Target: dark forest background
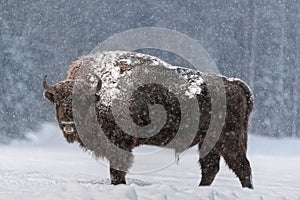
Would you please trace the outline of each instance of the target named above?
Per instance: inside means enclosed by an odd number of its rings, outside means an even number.
[[[55,120],[53,107],[43,99],[41,83],[42,77],[46,72],[53,83],[64,79],[69,65],[74,60],[79,56],[90,52],[96,45],[114,34],[133,28],[146,27],[163,27],[178,31],[198,40],[216,62],[223,75],[241,78],[250,85],[255,95],[255,109],[251,122],[251,134],[280,137],[291,136],[300,136],[300,88],[299,84],[300,68],[299,62],[300,38],[300,0],[268,0],[264,1],[254,0],[217,0],[205,1],[185,0],[153,1],[139,0],[114,0],[88,1],[42,0],[38,1],[18,0],[0,0],[0,137],[0,141],[5,143],[17,138],[23,138],[28,130],[33,130],[41,126],[43,122]],[[159,57],[177,65],[183,65],[179,59],[169,59],[169,54],[165,53]]]

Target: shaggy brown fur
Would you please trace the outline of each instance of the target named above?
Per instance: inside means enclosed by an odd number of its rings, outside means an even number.
[[[163,106],[167,114],[167,119],[162,129],[155,135],[148,138],[141,138],[132,136],[125,133],[116,123],[113,116],[112,109],[108,106],[103,104],[101,100],[101,82],[99,79],[96,95],[92,93],[84,97],[86,102],[83,106],[85,111],[79,118],[81,119],[80,123],[89,124],[99,123],[106,137],[101,137],[102,143],[88,146],[78,134],[75,125],[72,107],[72,102],[76,96],[73,91],[75,81],[80,79],[76,75],[77,70],[86,64],[82,58],[72,64],[66,81],[60,82],[53,86],[47,86],[45,79],[44,82],[45,92],[44,94],[46,98],[55,104],[57,119],[66,139],[69,143],[78,142],[83,148],[91,150],[97,158],[102,157],[106,157],[110,162],[111,166],[119,166],[110,168],[111,184],[126,184],[125,176],[133,161],[132,149],[140,145],[152,145],[164,147],[172,141],[178,131],[181,119],[181,106],[175,95],[159,84],[147,84],[138,88],[132,96],[130,106],[131,118],[138,126],[145,126],[151,123],[151,119],[149,115],[148,105],[159,104]],[[220,159],[221,155],[229,167],[238,177],[243,187],[253,188],[251,180],[251,169],[250,164],[246,156],[247,144],[247,130],[249,118],[253,107],[253,100],[252,95],[248,87],[242,81],[229,79],[222,76],[223,85],[213,85],[214,90],[208,90],[207,80],[213,80],[216,75],[201,74],[205,81],[201,86],[202,90],[201,93],[196,95],[198,101],[200,113],[200,118],[198,131],[189,147],[179,145],[174,148],[180,152],[190,147],[197,145],[200,149],[207,133],[212,116],[211,109],[211,93],[218,93],[218,88],[224,87],[226,96],[226,111],[225,122],[220,136],[212,150],[203,158],[201,157],[199,161],[202,171],[202,176],[200,186],[210,185],[219,171]],[[128,154],[120,155],[112,153],[105,142],[106,140],[118,147],[129,152]],[[89,140],[93,141],[96,129],[91,125],[80,130],[85,132]],[[91,88],[83,84],[78,91],[86,91]],[[90,116],[90,111],[96,108],[97,117]],[[87,59],[88,63],[97,61]],[[212,113],[217,116],[223,113]],[[185,70],[182,67],[178,70]],[[198,75],[199,72],[192,72]],[[184,137],[181,142],[184,143]]]

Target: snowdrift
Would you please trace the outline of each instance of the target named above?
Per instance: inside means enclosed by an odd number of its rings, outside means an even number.
[[[67,144],[56,125],[47,124],[37,133],[29,133],[28,136],[30,140],[26,142],[16,142],[8,146],[0,146],[0,199],[12,200],[53,199],[82,199],[86,200],[101,199],[126,199],[130,200],[141,199],[150,200],[180,199],[199,200],[203,199],[226,200],[246,199],[253,200],[268,199],[272,200],[283,199],[300,199],[300,139],[273,139],[249,135],[249,158],[253,169],[254,190],[243,189],[235,176],[222,161],[221,170],[212,186],[199,188],[200,172],[197,162],[197,149],[193,148],[182,154],[178,166],[174,161],[174,152],[150,147],[141,147],[134,152],[138,155],[130,174],[127,177],[128,185],[109,186],[107,162],[103,160],[95,161],[87,152],[83,152],[77,145]],[[148,163],[143,159],[143,155],[149,155],[156,151],[156,162]],[[170,160],[169,164],[161,168],[160,160]]]

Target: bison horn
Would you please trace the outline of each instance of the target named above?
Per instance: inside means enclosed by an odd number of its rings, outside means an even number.
[[[48,85],[46,80],[47,76],[46,74],[43,79],[43,86],[45,90],[51,93],[54,93],[53,87],[52,87]]]

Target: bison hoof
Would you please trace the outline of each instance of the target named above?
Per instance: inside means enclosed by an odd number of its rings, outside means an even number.
[[[113,185],[126,184],[126,181],[124,180],[112,180],[111,183]]]
[[[112,185],[126,184],[126,182],[125,178],[122,178],[115,177],[111,178],[111,181],[110,181]]]

